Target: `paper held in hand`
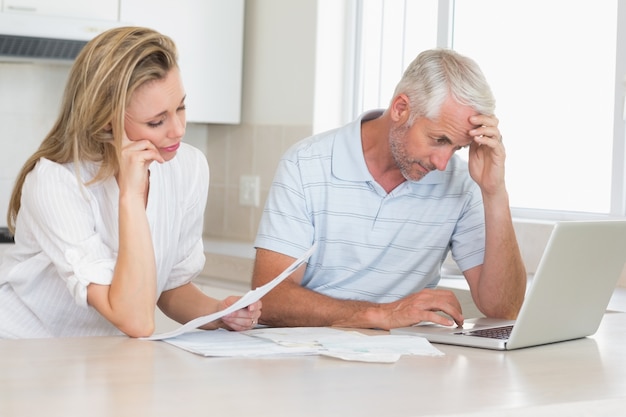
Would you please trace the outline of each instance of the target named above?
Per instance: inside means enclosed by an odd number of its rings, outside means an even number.
[[[188,322],[179,328],[172,331],[151,336],[141,339],[148,340],[161,340],[175,337],[189,331],[194,330],[206,324],[219,319],[227,314],[246,307],[262,298],[266,294],[290,275],[303,264],[305,263],[315,250],[316,246],[315,244],[305,252],[301,257],[297,259],[280,274],[271,281],[264,285],[248,292],[244,295],[232,305],[220,311],[204,316],[199,317]]]

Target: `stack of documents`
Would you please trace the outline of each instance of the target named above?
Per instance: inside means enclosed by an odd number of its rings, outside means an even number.
[[[402,355],[415,355],[442,356],[442,352],[432,346],[425,338],[402,335],[366,335],[360,332],[320,327],[301,327],[297,328],[262,328],[241,332],[234,332],[221,329],[217,330],[189,332],[163,341],[198,355],[217,357],[260,357],[306,355],[323,355],[351,361],[392,363],[398,361]]]
[[[314,245],[272,281],[247,293],[228,308],[206,316],[199,317],[170,332],[154,335],[144,339],[151,340],[161,340],[178,347],[200,355],[218,357],[250,357],[300,355],[324,355],[346,360],[353,360],[371,362],[395,362],[403,355],[420,355],[439,356],[443,354],[429,343],[425,338],[403,335],[384,335],[368,336],[355,331],[347,331],[330,328],[262,328],[241,332],[221,330],[200,331],[196,329],[237,310],[244,308],[258,300],[290,275],[308,259],[315,249]]]

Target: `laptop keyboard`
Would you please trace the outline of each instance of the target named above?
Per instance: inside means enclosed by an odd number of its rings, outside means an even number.
[[[464,335],[482,337],[496,339],[500,339],[504,340],[508,339],[512,330],[513,325],[508,325],[506,326],[493,328],[472,330],[460,332],[459,334]]]

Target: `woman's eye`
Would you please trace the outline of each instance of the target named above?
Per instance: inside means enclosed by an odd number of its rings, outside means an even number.
[[[150,127],[155,128],[160,126],[164,123],[163,122],[161,119],[160,121],[154,122],[149,122],[146,124]]]

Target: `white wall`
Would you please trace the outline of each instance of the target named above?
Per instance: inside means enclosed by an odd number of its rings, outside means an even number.
[[[2,150],[0,154],[0,226],[6,226],[6,216],[8,201],[15,178],[25,159],[32,154],[54,122],[58,106],[61,100],[62,90],[68,75],[69,65],[42,65],[19,63],[0,63],[0,125],[2,129],[0,135],[0,146]]]
[[[246,15],[254,15],[253,19],[246,18],[244,53],[244,65],[242,122],[246,124],[255,125],[304,125],[312,123],[313,113],[313,89],[315,73],[315,51],[316,0],[247,0],[246,5]]]
[[[353,25],[354,0],[247,0],[246,5],[246,16],[243,89],[244,93],[242,123],[250,125],[270,125],[291,126],[314,125],[314,132],[335,128],[347,122],[351,116],[350,109],[352,86],[350,82],[353,74],[348,64],[352,59],[354,38],[345,36],[347,29]]]

